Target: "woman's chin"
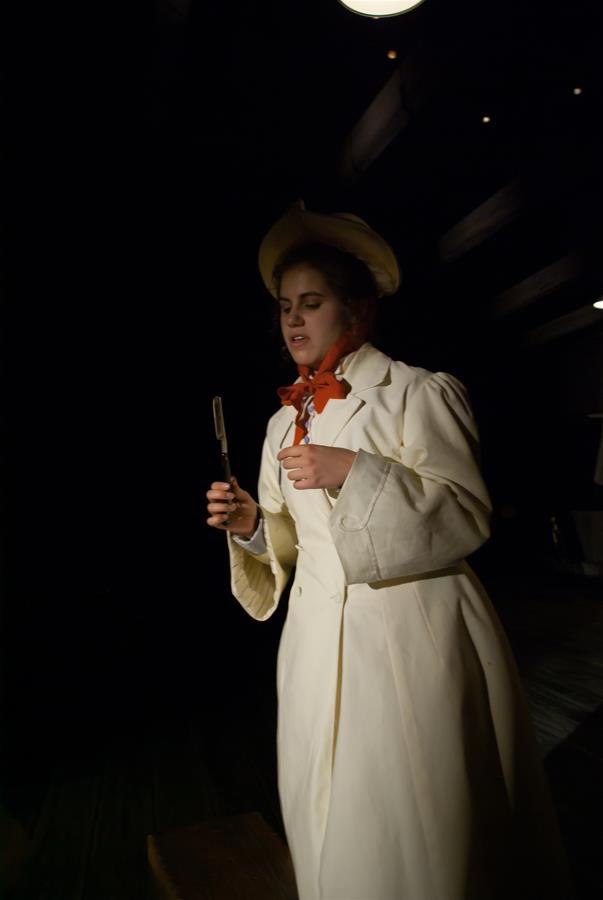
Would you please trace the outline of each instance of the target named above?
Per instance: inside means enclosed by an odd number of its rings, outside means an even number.
[[[320,361],[316,361],[315,355],[310,348],[304,347],[297,347],[293,346],[288,349],[292,357],[292,358],[296,364],[306,366],[313,369],[317,367]]]

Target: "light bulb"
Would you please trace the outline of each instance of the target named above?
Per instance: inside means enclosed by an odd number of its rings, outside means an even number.
[[[338,0],[342,5],[351,11],[361,15],[368,16],[376,18],[399,15],[408,11],[420,5],[425,0]]]

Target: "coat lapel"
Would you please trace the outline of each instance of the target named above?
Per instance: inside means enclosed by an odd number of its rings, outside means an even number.
[[[315,420],[312,425],[312,442],[332,447],[343,429],[365,403],[362,393],[384,382],[389,370],[391,359],[368,343],[359,349],[344,372],[344,378],[352,386],[347,398],[340,400],[329,400],[323,412]]]
[[[344,399],[330,399],[322,413],[314,419],[311,430],[312,443],[327,446],[332,446],[342,430],[359,409],[364,405],[363,399],[351,393]]]
[[[293,406],[282,407],[279,413],[280,418],[279,429],[277,436],[278,445],[279,449],[284,447],[289,446],[293,443],[295,430],[294,425],[297,412]]]

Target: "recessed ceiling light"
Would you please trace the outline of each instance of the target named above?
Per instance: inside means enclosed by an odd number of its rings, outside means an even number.
[[[338,0],[342,5],[353,12],[374,18],[399,15],[412,9],[420,5],[425,0]]]
[[[581,93],[582,95],[583,90],[581,87],[576,87],[573,89],[573,93],[575,96],[579,96]]]
[[[486,115],[482,117],[482,123],[484,123],[486,124],[491,122],[491,117]]]
[[[387,53],[387,58],[391,60],[396,60],[398,55],[396,50],[389,50]]]

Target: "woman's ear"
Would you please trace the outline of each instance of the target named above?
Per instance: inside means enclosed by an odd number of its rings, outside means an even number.
[[[356,313],[352,312],[350,316],[350,329],[353,335],[357,338],[361,331],[361,321],[359,317]]]
[[[366,317],[360,315],[354,311],[350,317],[350,327],[355,338],[365,337],[366,330]]]

